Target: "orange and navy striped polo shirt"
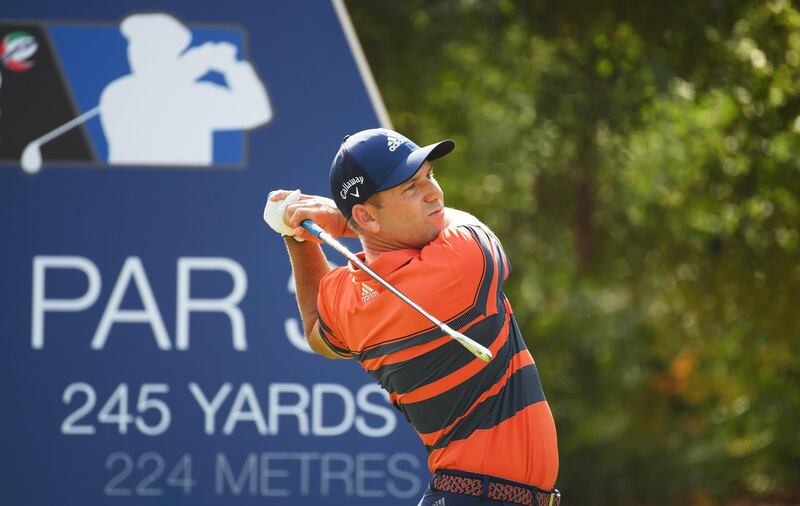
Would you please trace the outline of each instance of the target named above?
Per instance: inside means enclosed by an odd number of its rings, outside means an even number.
[[[554,485],[558,469],[557,437],[553,418],[541,386],[535,362],[527,348],[502,287],[511,269],[501,244],[489,230],[479,225],[461,225],[445,228],[435,240],[421,249],[405,249],[383,253],[369,265],[373,270],[436,317],[490,349],[495,357],[488,363],[481,361],[353,264],[333,270],[321,280],[318,301],[320,333],[331,349],[342,356],[352,356],[388,392],[391,402],[405,415],[427,448],[430,472],[446,469],[485,474],[549,489]]]

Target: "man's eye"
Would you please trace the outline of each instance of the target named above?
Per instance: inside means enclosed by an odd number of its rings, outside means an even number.
[[[410,185],[406,187],[404,191],[414,190],[415,184],[410,184]]]

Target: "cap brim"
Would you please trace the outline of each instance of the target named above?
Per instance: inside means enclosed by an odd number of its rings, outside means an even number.
[[[382,191],[390,189],[399,185],[406,181],[415,175],[419,169],[426,160],[430,161],[438,159],[450,153],[455,147],[454,141],[448,139],[422,147],[412,152],[392,173],[376,191]]]

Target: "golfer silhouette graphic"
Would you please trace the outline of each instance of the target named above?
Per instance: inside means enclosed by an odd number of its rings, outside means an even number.
[[[250,129],[267,123],[272,118],[272,111],[265,88],[249,62],[237,60],[237,47],[227,42],[209,42],[187,50],[191,43],[192,33],[172,16],[160,12],[127,16],[120,25],[121,34],[128,40],[127,52],[131,73],[109,83],[100,95],[99,112],[109,151],[108,161],[112,164],[209,165],[213,163],[213,135],[214,131]],[[224,76],[226,86],[199,79],[212,70]]]

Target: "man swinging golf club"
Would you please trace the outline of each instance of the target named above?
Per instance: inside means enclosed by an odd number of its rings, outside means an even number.
[[[561,495],[553,488],[559,468],[555,424],[540,383],[536,365],[525,344],[502,288],[511,267],[500,242],[487,227],[468,213],[444,207],[444,195],[433,174],[431,162],[449,153],[456,146],[449,139],[422,148],[395,131],[373,128],[345,137],[331,165],[330,183],[333,199],[280,190],[270,193],[263,216],[271,228],[285,236],[296,283],[297,298],[308,342],[314,351],[329,358],[353,358],[387,390],[392,404],[406,416],[428,451],[428,465],[434,475],[419,506],[445,506],[502,504],[559,505]],[[358,237],[364,249],[345,267],[330,269],[320,245],[320,240],[339,246],[334,237]],[[445,330],[451,329],[467,336],[466,342]]]

